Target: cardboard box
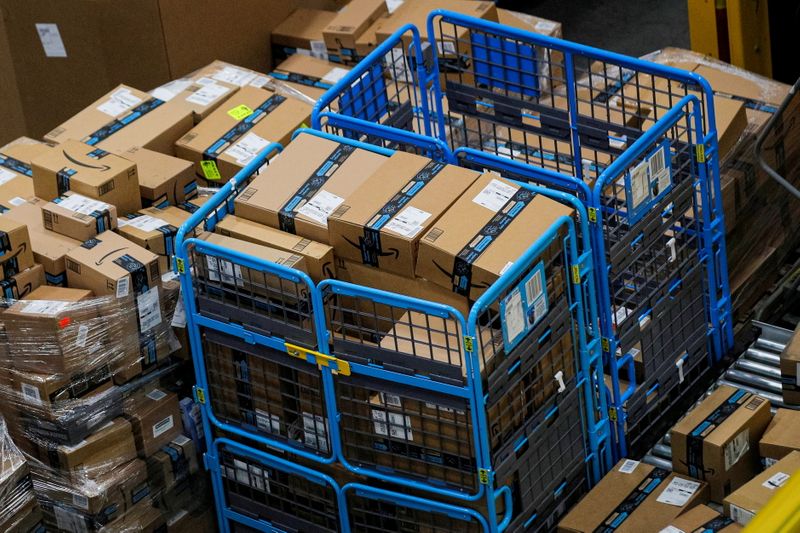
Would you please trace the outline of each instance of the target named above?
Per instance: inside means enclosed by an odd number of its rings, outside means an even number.
[[[140,296],[151,289],[160,286],[160,274],[157,255],[112,232],[107,231],[75,248],[68,253],[66,257],[69,287],[91,289],[97,296],[114,295],[119,299],[130,295]]]
[[[45,274],[43,266],[35,263],[35,265],[7,279],[0,281],[0,289],[2,292],[2,297],[8,299],[20,299],[26,296],[32,291],[45,284]]]
[[[645,531],[659,531],[688,509],[708,501],[708,485],[637,461],[623,459],[558,523],[558,533],[591,532],[608,527],[620,533],[631,533]]]
[[[197,72],[180,79],[174,80],[151,91],[151,95],[174,106],[186,109],[192,112],[194,124],[197,124],[222,104],[238,90],[239,86]]]
[[[73,446],[61,445],[47,452],[50,466],[58,469],[75,480],[96,478],[136,458],[136,448],[132,431],[131,424],[123,418],[116,418],[78,444]]]
[[[1,185],[0,186],[0,213],[6,212],[12,208],[25,202],[29,198],[34,196],[33,180],[25,176],[15,178]]]
[[[673,520],[667,528],[661,530],[661,533],[698,532],[737,533],[741,531],[742,527],[729,518],[720,514],[711,508],[705,505],[698,505]]]
[[[155,508],[149,499],[145,499],[125,511],[125,513],[99,529],[100,532],[108,533],[124,531],[134,531],[144,533],[158,533],[166,530],[166,520],[161,511]]]
[[[216,82],[220,82],[240,88],[247,86],[262,88],[269,83],[269,77],[263,74],[261,69],[257,71],[223,61],[216,60],[193,72],[184,79],[190,79],[195,80],[204,78],[210,78]],[[156,90],[165,89],[174,91],[175,87],[173,84],[180,81],[179,79]]]
[[[267,166],[235,200],[235,211],[237,216],[276,228],[329,245],[327,222],[327,217],[353,193],[361,183],[385,161],[385,156],[311,135],[300,135],[274,160]]]
[[[793,451],[800,451],[800,411],[789,409],[782,409],[778,408],[759,442],[759,452],[764,466],[769,467]]]
[[[381,17],[388,14],[388,8],[385,0],[352,0],[348,5],[344,6],[324,29],[322,33],[324,42],[329,54],[336,54],[343,58],[347,57],[351,62],[356,53],[356,40],[377,20]]]
[[[142,247],[159,255],[160,271],[165,272],[171,271],[171,259],[175,252],[175,237],[180,226],[190,218],[191,214],[177,207],[169,206],[162,209],[150,208],[140,210],[137,214],[121,219],[119,231],[120,235]]]
[[[294,54],[283,61],[270,73],[271,77],[312,100],[316,101],[348,72],[350,68],[313,57],[300,54]]]
[[[116,152],[126,151],[132,147],[142,147],[167,154],[173,154],[173,144],[193,126],[193,119],[191,111],[179,105],[170,105],[144,92],[125,85],[120,85],[45,135],[45,140],[55,143],[63,143],[67,140],[76,140],[107,151]]]
[[[482,175],[441,217],[419,242],[419,248],[416,275],[475,300],[527,249],[562,216],[572,216],[572,209],[546,197],[534,194],[494,174],[487,173]]]
[[[726,497],[724,501],[724,513],[741,525],[746,526],[752,519],[766,504],[779,488],[785,484],[791,476],[795,475],[800,468],[800,452],[792,451],[791,453],[764,471],[754,477],[745,484]]]
[[[37,197],[49,201],[70,191],[111,204],[116,207],[121,216],[140,209],[138,172],[135,164],[121,157],[81,142],[65,139],[62,145],[32,160],[34,187]]]
[[[410,277],[414,276],[419,241],[444,213],[475,181],[481,174],[472,170],[433,161],[427,158],[404,152],[396,152],[368,177],[328,218],[329,240],[339,258],[363,263],[390,272]]]
[[[278,61],[297,53],[312,55],[321,59],[327,60],[327,51],[323,37],[323,32],[337,16],[336,12],[302,7],[293,12],[287,17],[273,30],[271,39],[273,60]]]
[[[355,46],[355,56],[352,61],[352,65],[356,63],[361,59],[367,56],[380,42],[376,34],[377,29],[383,26],[385,19],[391,16],[391,13],[379,18],[375,21],[356,39]],[[347,62],[344,55],[341,58],[345,64]]]
[[[27,225],[4,216],[0,218],[0,281],[11,277],[34,265],[33,254],[31,249],[30,238]]]
[[[117,211],[115,206],[107,203],[72,192],[67,192],[42,206],[43,224],[46,229],[83,242],[107,230],[113,230],[117,228]]]
[[[34,259],[38,263],[44,267],[46,284],[56,286],[65,286],[67,281],[65,256],[68,252],[82,243],[80,241],[49,231],[44,228],[41,208],[46,202],[37,198],[32,198],[8,210],[3,216],[27,225]]]
[[[146,458],[152,455],[182,433],[181,416],[177,396],[173,393],[168,393],[158,389],[153,389],[146,394],[142,393],[126,400],[124,408],[124,416],[131,424],[139,457]]]
[[[51,150],[49,145],[22,136],[0,148],[0,212],[6,211],[23,200],[34,195],[33,184],[31,180],[32,170],[30,164],[32,158]]]
[[[217,233],[245,241],[299,254],[305,259],[309,274],[315,283],[328,278],[335,278],[335,265],[333,247],[317,242],[248,220],[233,215],[229,215],[222,219],[216,226]]]
[[[729,494],[745,483],[760,471],[758,452],[758,443],[771,418],[769,401],[742,390],[723,385],[706,398],[670,430],[673,468],[676,472],[707,481],[710,486],[710,500],[719,503]]]
[[[241,89],[201,123],[177,141],[175,148],[178,157],[194,162],[196,173],[211,181],[227,180],[232,177],[273,141],[284,146],[288,144],[294,131],[309,120],[311,109],[309,104],[267,90],[248,86]]]
[[[782,393],[784,401],[789,405],[800,405],[800,326],[798,326],[791,339],[782,352],[780,358]]]
[[[194,169],[192,163],[175,157],[143,148],[135,147],[118,154],[135,163],[138,171],[140,193],[143,207],[156,207],[161,208],[170,205],[178,205],[191,198],[197,194],[197,184]]]
[[[154,490],[163,491],[169,490],[177,483],[198,471],[198,465],[195,447],[192,440],[183,435],[179,435],[147,459],[148,469],[148,475],[152,483]]]
[[[20,403],[39,407],[44,410],[50,407],[58,407],[60,403],[85,398],[95,393],[105,390],[111,381],[110,369],[107,364],[90,371],[80,372],[70,376],[59,374],[39,374],[24,370],[10,369],[9,374],[11,381],[11,387],[17,392]]]

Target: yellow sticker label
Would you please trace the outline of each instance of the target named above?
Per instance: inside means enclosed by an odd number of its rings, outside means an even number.
[[[221,175],[215,161],[209,160],[204,160],[200,162],[203,173],[206,179],[214,181],[221,179]]]
[[[246,105],[242,104],[231,109],[226,113],[233,118],[238,121],[243,119],[253,114],[253,110]]]

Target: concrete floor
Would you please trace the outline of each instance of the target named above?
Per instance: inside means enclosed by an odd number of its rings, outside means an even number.
[[[498,2],[498,6],[562,22],[565,39],[635,56],[639,56],[667,46],[689,48],[688,13],[686,0],[507,0]]]

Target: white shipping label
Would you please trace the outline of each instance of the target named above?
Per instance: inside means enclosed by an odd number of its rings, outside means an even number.
[[[250,80],[249,86],[257,87],[258,88],[262,88],[266,85],[271,81],[271,77],[260,75],[256,75],[251,82]]]
[[[36,23],[35,26],[45,53],[46,57],[54,57],[67,58],[67,53],[57,25],[50,23]]]
[[[762,483],[762,486],[770,490],[774,490],[783,486],[790,477],[790,474],[778,472]]]
[[[385,63],[388,68],[390,76],[397,81],[406,82],[413,82],[413,75],[408,65],[402,48],[394,48],[385,55]]]
[[[384,229],[394,232],[409,238],[415,237],[423,228],[425,222],[431,217],[431,213],[426,212],[411,206],[407,206],[387,223]]]
[[[20,197],[15,197],[11,199],[10,198],[9,203],[13,206],[18,206],[22,205],[26,203],[26,200]]]
[[[649,189],[648,170],[649,166],[647,161],[641,163],[633,169],[630,175],[631,187],[631,199],[632,207],[635,208],[644,202],[649,196]]]
[[[166,397],[168,395],[167,394],[159,389],[154,389],[146,395],[146,397],[154,401],[159,401]]]
[[[305,412],[303,414],[304,438],[304,443],[327,454],[328,451],[327,430],[327,420],[323,416]]]
[[[61,531],[65,531],[71,533],[86,533],[88,530],[86,526],[86,522],[83,515],[68,510],[57,505],[54,505],[53,508],[56,519],[58,529]]]
[[[310,42],[311,52],[311,56],[328,62],[328,57],[327,48],[323,40],[312,40]]]
[[[137,297],[137,303],[140,325],[140,332],[145,333],[158,325],[162,322],[162,318],[158,291],[158,287],[154,287]]]
[[[271,143],[269,141],[251,132],[246,135],[223,153],[233,158],[241,165],[246,165],[252,161],[255,157],[259,153]]]
[[[745,526],[752,520],[755,515],[755,513],[744,509],[733,504],[730,504],[730,508],[731,518],[736,522],[741,525]]]
[[[659,533],[687,533],[682,530],[678,528],[671,525],[669,525],[661,530]]]
[[[64,310],[69,306],[68,302],[41,300],[35,300],[26,303],[25,307],[21,309],[21,313],[28,314],[37,314],[53,316]]]
[[[171,323],[171,327],[176,328],[186,328],[186,317],[185,310],[182,297],[179,294]]]
[[[350,70],[338,67],[334,67],[323,76],[321,81],[332,85],[336,83],[344,77]]]
[[[25,399],[30,403],[36,404],[38,405],[42,404],[40,393],[38,388],[30,384],[26,383],[21,383],[21,391]]]
[[[167,221],[148,215],[142,215],[131,219],[120,219],[119,224],[120,226],[136,228],[144,232],[151,232],[161,227],[170,225]]]
[[[150,92],[151,96],[152,96],[166,102],[169,101],[185,90],[192,84],[192,80],[182,79],[169,82],[157,88]]]
[[[473,202],[496,213],[506,204],[517,191],[518,187],[505,183],[496,179],[492,179],[490,183],[477,195],[473,198]]]
[[[248,464],[238,459],[234,459],[235,474],[235,478],[237,482],[250,486],[251,486],[250,479],[248,472]]]
[[[125,88],[120,88],[114,92],[106,102],[97,107],[98,110],[111,116],[116,117],[127,111],[142,101],[139,97],[131,93],[129,89]]]
[[[727,471],[743,457],[747,454],[750,449],[749,436],[749,429],[747,427],[741,432],[725,446],[724,453],[724,463],[725,471]]]
[[[116,298],[122,298],[128,296],[129,292],[130,280],[130,276],[125,277],[117,281],[116,292]]]
[[[700,483],[696,481],[675,477],[670,483],[662,492],[657,499],[658,502],[679,507],[683,507],[690,499],[700,487]]]
[[[633,473],[641,462],[633,460],[627,458],[624,463],[620,467],[618,470],[622,473],[629,474]]]
[[[558,25],[554,22],[543,20],[537,21],[534,27],[537,32],[545,33],[549,33],[553,31]]]
[[[1,167],[0,168],[0,186],[1,186],[18,176],[16,173]]]
[[[235,284],[238,286],[244,286],[244,282],[240,265],[236,264],[210,256],[206,256],[206,261],[208,269],[208,275],[210,280],[215,281],[220,281],[224,283]]]
[[[218,84],[215,83],[203,86],[198,90],[192,93],[186,100],[188,102],[200,105],[205,106],[217,100],[224,95],[229,92],[229,88]]]
[[[505,301],[505,310],[504,317],[508,339],[515,339],[524,332],[526,325],[526,321],[522,301],[522,297],[519,288],[515,288],[509,297]]]
[[[215,73],[212,77],[217,80],[225,82],[242,87],[248,84],[257,76],[256,73],[231,66],[226,66]]]
[[[173,415],[169,415],[169,416],[163,419],[152,426],[153,438],[157,438],[174,427],[174,419]]]
[[[297,210],[297,213],[302,214],[322,224],[326,224],[330,214],[344,202],[344,198],[338,196],[321,188],[310,200]]]
[[[89,215],[96,211],[100,211],[109,210],[111,206],[107,203],[103,202],[77,194],[71,194],[70,196],[66,196],[57,204],[66,209],[80,214]]]
[[[255,409],[257,427],[263,431],[270,433],[280,434],[280,418],[276,415],[271,414],[259,409]]]
[[[213,85],[217,84],[216,83],[214,79],[207,77],[201,77],[195,80],[194,79],[194,84],[202,86]]]
[[[73,505],[83,510],[88,510],[89,506],[88,498],[84,495],[75,493],[72,498]]]
[[[173,439],[172,443],[176,444],[179,446],[184,446],[189,443],[191,439],[186,436],[181,434]]]
[[[404,2],[404,0],[386,0],[386,4],[390,15],[392,13],[401,6]]]
[[[76,339],[76,345],[81,348],[85,347],[88,336],[89,329],[87,325],[80,325],[78,329],[78,333]]]
[[[385,436],[389,436],[393,438],[413,441],[413,433],[411,429],[411,417],[396,413],[387,412],[382,410],[373,409],[372,413],[374,432],[379,435]]]
[[[402,408],[402,400],[400,396],[393,394],[385,393],[381,392],[380,395],[381,402],[389,406],[395,407]]]

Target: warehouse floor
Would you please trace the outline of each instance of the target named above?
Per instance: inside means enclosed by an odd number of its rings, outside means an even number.
[[[672,0],[507,0],[498,2],[499,6],[562,22],[566,39],[630,55],[637,56],[668,46],[689,48],[688,12],[686,3]]]

